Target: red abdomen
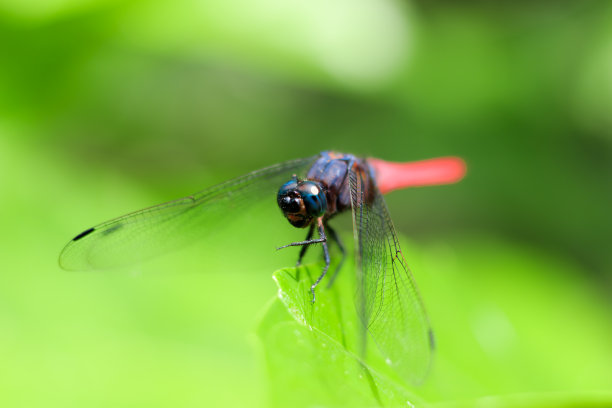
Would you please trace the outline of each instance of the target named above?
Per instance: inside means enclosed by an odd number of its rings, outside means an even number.
[[[403,163],[389,162],[383,160],[372,158],[367,158],[367,163],[374,171],[377,185],[381,192],[385,194],[393,190],[411,187],[446,184],[454,183],[459,181],[465,176],[466,170],[466,164],[461,158],[455,157],[445,157],[420,161]]]

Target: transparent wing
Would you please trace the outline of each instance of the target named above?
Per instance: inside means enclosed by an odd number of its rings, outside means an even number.
[[[286,162],[268,167],[211,187],[192,195],[125,215],[98,225],[81,233],[68,243],[60,254],[59,265],[68,270],[78,270],[99,269],[131,264],[184,246],[195,241],[199,238],[214,232],[216,228],[223,228],[224,223],[239,215],[255,204],[275,205],[275,195],[281,185],[290,179],[293,174],[303,176],[317,158],[315,157]]]
[[[400,248],[398,239],[382,195],[373,183],[368,183],[363,174],[359,172],[351,171],[349,177],[351,196],[357,262],[357,287],[356,302],[359,315],[366,330],[364,340],[364,351],[367,332],[391,366],[404,378],[415,384],[420,384],[424,379],[429,369],[434,345],[432,333],[427,316],[412,274],[407,265]]]

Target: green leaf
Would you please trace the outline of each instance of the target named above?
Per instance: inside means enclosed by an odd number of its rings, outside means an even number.
[[[328,277],[316,288],[316,303],[312,303],[310,287],[320,274],[321,265],[316,264],[311,266],[283,269],[275,272],[273,276],[279,288],[279,296],[270,306],[258,329],[258,334],[263,343],[270,380],[271,405],[280,407],[293,406],[408,406],[420,403],[419,399],[408,389],[393,380],[389,374],[377,369],[384,366],[380,357],[368,349],[368,358],[364,361],[358,352],[360,335],[358,318],[353,304],[352,267],[345,265],[331,288],[326,288]],[[332,264],[330,275],[335,270]]]

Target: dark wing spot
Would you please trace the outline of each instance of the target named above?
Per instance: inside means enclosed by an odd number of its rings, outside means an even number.
[[[436,343],[434,334],[431,328],[430,327],[428,333],[429,337],[429,341],[431,349],[434,350],[436,349]]]
[[[117,223],[119,224],[114,225],[111,227],[103,231],[102,232],[103,235],[108,235],[114,232],[120,228],[121,228],[123,224]]]
[[[90,228],[77,235],[78,236],[74,237],[72,241],[76,241],[79,240],[84,237],[88,235],[94,231],[94,227]]]

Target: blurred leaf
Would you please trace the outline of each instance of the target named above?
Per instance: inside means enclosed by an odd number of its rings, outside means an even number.
[[[612,406],[612,393],[606,392],[582,393],[529,393],[513,395],[495,396],[488,396],[469,401],[467,400],[439,403],[428,405],[432,408],[460,408],[464,407],[483,408],[576,408],[603,408]]]
[[[300,78],[309,82],[360,90],[378,87],[389,79],[401,66],[409,49],[406,10],[400,3],[390,0],[342,0],[331,3],[321,0],[305,2],[293,1],[260,0],[256,2],[240,0],[226,1],[211,0],[194,4],[185,1],[181,5],[160,1],[137,3],[121,18],[122,33],[131,42],[156,52],[197,56],[209,54],[237,60],[250,65],[262,67],[285,77]]]
[[[610,108],[612,101],[612,54],[612,8],[601,15],[602,23],[601,35],[589,44],[588,53],[584,58],[582,71],[577,76],[577,83],[574,90],[575,95],[571,100],[572,112],[580,126],[586,130],[586,136],[593,138],[601,138],[602,145],[610,149],[612,136],[612,115],[610,115]]]

